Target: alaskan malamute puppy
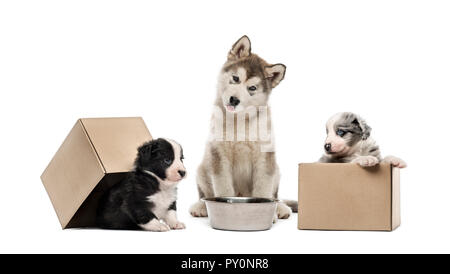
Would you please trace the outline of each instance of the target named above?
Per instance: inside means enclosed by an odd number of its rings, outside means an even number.
[[[272,142],[270,111],[268,107],[268,100],[272,91],[284,78],[286,67],[282,64],[269,64],[264,60],[251,52],[251,44],[248,36],[243,36],[232,47],[228,54],[228,58],[221,71],[219,77],[216,100],[212,117],[211,137],[206,146],[204,158],[197,171],[197,185],[200,198],[234,196],[277,198],[280,177]],[[288,218],[292,212],[290,206],[296,212],[297,202],[291,201],[278,202],[277,213],[278,218]],[[193,216],[200,217],[207,216],[207,210],[204,202],[200,200],[190,208],[190,212]]]
[[[376,143],[373,138],[370,137],[371,127],[359,116],[350,112],[337,113],[329,119],[326,125],[327,138],[326,138],[324,147],[325,153],[320,159],[319,162],[337,163],[356,163],[364,167],[373,166],[381,162],[388,162],[397,167],[402,168],[406,167],[406,163],[402,159],[392,156],[388,156],[383,159],[381,156],[379,147]]]

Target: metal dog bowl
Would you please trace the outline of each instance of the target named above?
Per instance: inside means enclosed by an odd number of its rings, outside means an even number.
[[[202,200],[205,201],[211,226],[216,229],[227,230],[249,231],[266,230],[271,228],[276,209],[277,201],[278,200],[265,198],[245,197],[216,197],[212,198],[206,198]]]

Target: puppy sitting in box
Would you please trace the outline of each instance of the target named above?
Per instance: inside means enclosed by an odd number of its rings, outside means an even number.
[[[402,168],[406,167],[406,163],[400,158],[393,156],[381,157],[380,150],[374,139],[370,137],[371,128],[360,116],[350,112],[344,112],[336,114],[329,119],[326,125],[327,136],[324,147],[325,153],[318,162],[331,163],[356,163],[363,167],[374,166],[381,162],[387,162],[396,167]]]
[[[135,168],[124,180],[118,183],[105,193],[101,199],[97,213],[97,225],[102,228],[111,229],[141,229],[151,231],[167,231],[171,229],[184,229],[185,225],[177,219],[176,210],[176,195],[177,191],[176,187],[179,181],[185,177],[186,171],[183,162],[183,151],[180,145],[172,140],[159,138],[148,142],[139,147],[137,157],[135,161]]]

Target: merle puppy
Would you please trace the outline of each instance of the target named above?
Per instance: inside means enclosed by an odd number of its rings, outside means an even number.
[[[389,163],[396,167],[402,168],[406,167],[406,163],[400,158],[393,156],[389,156],[382,158],[379,147],[371,136],[371,127],[359,115],[349,112],[344,112],[336,114],[329,119],[326,125],[327,136],[324,147],[325,153],[318,162],[333,163],[356,163],[364,167],[373,166],[383,162]]]
[[[137,157],[135,161],[135,168],[124,180],[118,183],[105,193],[101,200],[97,213],[97,223],[99,227],[110,229],[141,229],[151,231],[167,231],[171,229],[184,229],[185,225],[177,219],[176,212],[176,187],[178,183],[187,174],[183,163],[183,152],[181,146],[173,140],[159,138],[148,142],[139,147]]]

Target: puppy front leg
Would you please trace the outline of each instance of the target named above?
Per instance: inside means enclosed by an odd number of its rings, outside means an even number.
[[[274,198],[274,190],[275,178],[274,174],[267,174],[264,170],[259,168],[255,168],[253,172],[252,184],[253,186],[252,193],[252,197],[270,198],[270,199]]]
[[[266,174],[263,170],[259,168],[255,168],[253,172],[253,180],[252,184],[253,186],[252,193],[251,197],[270,198],[274,198],[273,195],[274,180],[273,176]],[[273,223],[276,223],[279,215],[278,212],[279,206],[278,208],[279,202],[277,205],[277,209],[273,217]]]
[[[216,170],[213,170],[212,175],[212,181],[214,196],[219,197],[236,196],[233,184],[233,177],[231,165],[229,164],[228,160],[224,159],[221,163],[220,167]]]
[[[185,224],[181,222],[177,219],[176,208],[176,202],[175,200],[169,208],[166,214],[163,219],[171,229],[185,229]]]
[[[352,163],[356,163],[363,167],[369,167],[377,165],[379,162],[378,158],[373,156],[359,156],[357,157],[350,162]]]
[[[275,186],[278,186],[279,182],[279,176],[278,172],[272,175],[265,174],[265,171],[258,172],[254,178],[252,195],[253,197],[274,198],[274,190]],[[278,202],[275,215],[273,219],[273,224],[279,219],[288,219],[292,213],[292,210],[286,204],[282,202]]]
[[[149,231],[163,232],[168,231],[171,229],[165,224],[160,222],[156,216],[150,211],[147,209],[145,204],[141,204],[139,205],[135,205],[135,207],[131,209],[130,207],[130,211],[135,222],[141,229]]]
[[[160,222],[157,218],[153,218],[148,222],[144,224],[139,224],[139,228],[140,227],[144,230],[158,232],[165,232],[170,230],[169,226],[168,226],[165,224]]]
[[[393,165],[395,167],[401,168],[405,168],[407,166],[406,162],[399,158],[394,156],[387,156],[381,161],[384,162],[389,163]]]
[[[253,172],[253,185],[252,196],[255,197],[272,198],[276,198],[280,179],[279,171],[275,161],[275,156],[274,152],[265,152],[263,156],[257,157],[257,161],[256,159]],[[287,219],[292,214],[292,210],[285,204],[280,201],[277,205],[276,216],[274,216],[274,224],[277,219]]]

